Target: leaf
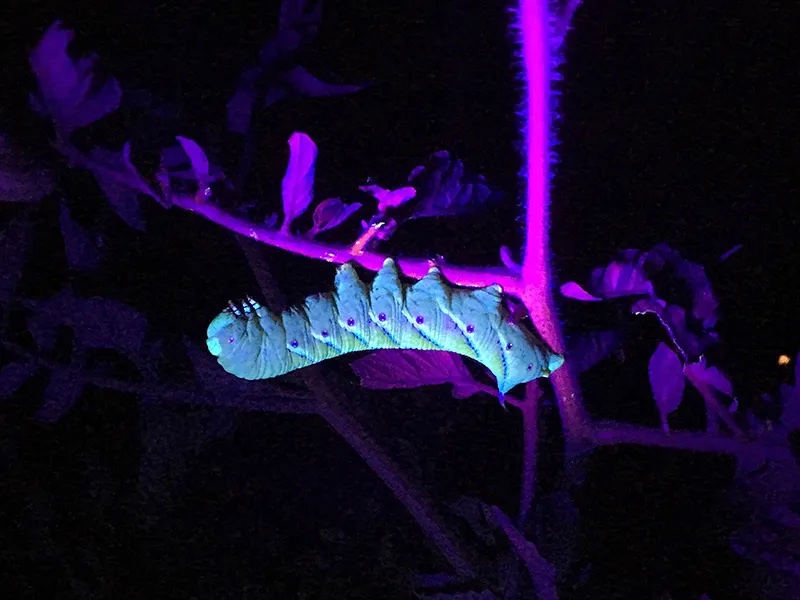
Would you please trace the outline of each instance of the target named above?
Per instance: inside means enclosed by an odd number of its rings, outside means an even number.
[[[256,85],[262,74],[262,67],[255,67],[253,68],[245,69],[242,73],[236,90],[226,106],[228,129],[234,133],[245,134],[249,129],[256,97]]]
[[[85,385],[85,380],[75,371],[62,368],[57,368],[52,371],[50,379],[44,393],[44,402],[36,414],[36,419],[45,422],[52,423],[58,421],[71,410],[81,393]]]
[[[393,190],[388,190],[377,185],[368,185],[366,186],[360,186],[359,189],[370,194],[378,200],[378,212],[385,213],[388,209],[398,207],[404,204],[416,196],[416,190],[412,187],[405,187]]]
[[[700,360],[700,361],[686,365],[686,369],[695,377],[725,395],[731,397],[733,396],[733,389],[731,381],[717,367],[706,367],[705,357]]]
[[[139,198],[140,188],[148,186],[132,165],[128,157],[130,151],[129,144],[126,143],[122,152],[113,152],[100,148],[93,149],[91,153],[93,161],[100,161],[107,165],[115,165],[115,176],[103,168],[92,169],[98,184],[115,213],[130,227],[139,231],[145,231],[145,222],[141,212],[141,204]],[[127,178],[128,183],[124,183]]]
[[[0,272],[0,300],[5,301],[13,295],[22,276],[31,238],[31,224],[27,214],[23,212],[13,218],[0,233],[0,264],[2,268]]]
[[[16,361],[5,365],[0,370],[0,398],[5,399],[11,396],[31,378],[38,369],[37,365],[30,362]]]
[[[709,281],[702,266],[687,260],[677,251],[662,243],[653,247],[646,255],[644,266],[652,280],[656,273],[668,276],[671,290],[664,294],[659,295],[668,302],[681,305],[685,311],[693,320],[697,321],[703,330],[709,330],[716,325],[718,304]],[[687,292],[691,297],[691,306],[685,305],[679,297]]]
[[[560,287],[560,291],[563,296],[581,301],[587,301],[591,302],[602,301],[602,298],[595,297],[583,289],[580,285],[575,282],[567,282]]]
[[[388,350],[370,354],[351,363],[353,370],[361,379],[361,385],[369,389],[410,389],[428,385],[436,385],[449,383],[453,385],[453,397],[461,399],[467,398],[482,391],[478,383],[474,380],[461,359],[455,354],[442,351]]]
[[[312,200],[317,147],[308,135],[298,132],[294,132],[289,139],[290,155],[286,173],[283,179],[282,186],[283,209],[285,217],[281,229],[285,233],[289,233],[292,222],[304,213]]]
[[[576,337],[569,341],[567,354],[571,357],[571,366],[579,375],[594,366],[622,347],[624,341],[624,337],[621,332],[614,330],[591,332],[580,337]]]
[[[205,153],[199,145],[191,139],[179,136],[175,137],[188,157],[194,174],[199,186],[205,187],[209,179],[210,172],[208,159]]]
[[[13,144],[8,137],[0,132],[0,202],[38,202],[55,189],[55,182],[51,173],[27,158],[21,150]]]
[[[229,130],[243,135],[250,127],[254,107],[257,102],[265,108],[292,96],[329,96],[351,93],[362,89],[364,85],[337,85],[320,81],[305,69],[295,65],[296,55],[301,48],[311,42],[318,32],[320,27],[322,2],[318,0],[284,0],[281,5],[278,32],[264,43],[259,51],[257,64],[244,69],[239,78],[236,91],[227,104],[227,120]]]
[[[667,416],[679,407],[682,399],[685,383],[685,377],[680,359],[665,343],[660,342],[650,359],[648,369],[650,382],[654,397],[661,416],[662,426],[667,430]]]
[[[413,214],[409,218],[417,218],[473,214],[484,210],[498,201],[502,195],[491,190],[483,176],[471,174],[465,171],[462,161],[451,158],[448,151],[439,151],[430,156],[427,164],[414,167],[407,180],[416,191],[416,200]]]
[[[320,233],[338,226],[360,209],[362,205],[359,203],[353,203],[345,204],[338,198],[330,198],[321,202],[315,209],[313,216],[313,226],[308,232],[309,237],[314,237]]]
[[[635,295],[653,295],[653,287],[647,276],[636,259],[639,255],[638,251],[632,250],[627,250],[626,260],[610,262],[607,266],[594,269],[591,276],[591,283],[590,288],[594,294],[606,299]]]
[[[39,95],[36,99],[37,104],[43,106],[54,121],[58,130],[63,137],[68,137],[71,132],[94,122],[117,109],[121,98],[121,89],[116,79],[109,79],[99,86],[94,85],[94,76],[92,72],[95,60],[94,56],[74,60],[67,54],[67,49],[74,36],[72,30],[62,29],[61,21],[56,21],[48,29],[30,55],[30,64],[38,80]]]
[[[670,338],[673,344],[683,356],[685,361],[697,361],[706,347],[716,339],[716,334],[712,332],[698,335],[688,327],[685,311],[682,307],[668,304],[663,301],[653,298],[642,298],[635,302],[630,309],[633,314],[645,314],[649,313],[655,315]]]
[[[283,83],[289,87],[291,92],[298,95],[312,97],[327,97],[351,94],[361,90],[367,85],[363,84],[333,84],[322,81],[317,78],[302,66],[296,66],[286,73],[283,77]]]
[[[100,261],[100,254],[94,240],[86,230],[73,219],[65,200],[60,202],[60,214],[59,218],[62,235],[64,242],[67,261],[69,268],[78,271],[89,271],[97,268]]]
[[[38,304],[34,313],[28,321],[29,329],[40,347],[49,348],[54,340],[55,332],[58,325],[66,325],[73,329],[77,348],[84,349],[114,349],[126,355],[136,364],[141,353],[147,328],[147,319],[133,308],[117,301],[101,297],[83,298],[76,297],[70,288],[66,288],[55,296]]]

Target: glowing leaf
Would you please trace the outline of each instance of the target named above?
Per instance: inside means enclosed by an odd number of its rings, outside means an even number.
[[[680,359],[667,345],[662,342],[658,346],[651,357],[648,369],[650,382],[654,397],[661,416],[662,426],[667,430],[667,418],[669,414],[678,408],[681,402],[685,385],[685,379]]]
[[[288,233],[292,222],[306,211],[313,197],[313,189],[317,148],[309,136],[303,133],[296,132],[289,138],[290,155],[288,167],[282,183],[283,208],[285,217],[281,228],[284,233]]]

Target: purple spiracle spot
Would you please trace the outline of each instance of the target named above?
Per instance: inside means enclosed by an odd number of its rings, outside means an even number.
[[[322,337],[328,337],[329,333],[327,330],[322,330],[321,333]]]
[[[467,325],[466,329],[467,333],[473,333],[475,329],[473,325],[469,324],[471,325]]]
[[[347,323],[347,324],[349,327],[353,327],[355,324],[355,319],[351,317],[352,318],[348,318]]]
[[[512,347],[513,346],[512,343],[508,343],[506,346],[506,350],[510,350]]]
[[[228,343],[231,344],[235,342],[235,338],[233,337],[229,337],[228,339]]]
[[[417,316],[416,319],[416,323],[421,325],[422,324],[424,323],[424,319],[423,316]]]
[[[290,342],[290,343],[293,348],[297,348],[299,344],[297,340],[295,339]]]
[[[378,316],[379,321],[383,322],[386,321],[386,317],[387,318],[385,313],[380,313]]]
[[[527,370],[530,371],[533,369],[533,365],[532,364],[528,364],[527,366]]]

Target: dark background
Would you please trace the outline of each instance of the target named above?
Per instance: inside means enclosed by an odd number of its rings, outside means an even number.
[[[589,2],[578,9],[567,44],[551,232],[558,281],[580,280],[620,248],[648,248],[662,240],[706,267],[721,303],[722,364],[744,396],[771,390],[788,375],[777,366],[777,354],[795,355],[800,339],[797,312],[798,212],[796,70],[786,65],[794,40],[785,2],[708,2],[689,7],[670,2]],[[87,392],[73,412],[53,427],[32,423],[25,398],[3,407],[4,440],[13,440],[0,507],[0,570],[10,597],[90,598],[96,589],[113,590],[114,598],[407,598],[402,582],[410,570],[437,571],[443,567],[405,511],[352,451],[318,418],[262,414],[242,416],[236,429],[192,459],[183,493],[157,527],[146,529],[132,498],[140,450],[136,400],[121,394]],[[517,94],[506,11],[497,2],[351,2],[326,1],[320,34],[298,61],[321,78],[349,83],[372,82],[370,89],[347,97],[287,101],[268,109],[258,123],[258,151],[249,189],[277,209],[288,136],[296,129],[310,134],[320,149],[316,188],[318,197],[347,194],[370,176],[386,187],[396,187],[430,152],[446,147],[507,195],[491,215],[413,223],[399,233],[386,251],[407,255],[442,255],[457,263],[495,264],[500,243],[517,247],[522,235],[519,217]],[[218,141],[224,128],[224,108],[239,74],[277,24],[277,2],[142,2],[13,2],[0,9],[0,127],[46,158],[49,126],[25,108],[33,82],[26,56],[55,18],[77,31],[75,49],[98,52],[100,66],[130,88],[149,89],[179,108],[170,119],[132,133],[118,114],[86,136],[117,148],[125,139],[184,135],[203,145]],[[584,598],[650,598],[668,582],[675,597],[755,597],[758,575],[728,550],[727,535],[735,523],[721,495],[734,471],[725,458],[618,448],[597,452],[579,501],[586,553],[595,567]],[[141,310],[163,339],[201,338],[209,320],[227,300],[258,288],[227,232],[188,213],[148,205],[149,231],[141,235],[120,225],[108,239],[110,261],[98,273],[72,281],[79,293],[112,296]],[[469,494],[514,511],[519,468],[519,421],[488,398],[454,401],[442,389],[397,394],[361,394],[387,444],[419,468],[421,477],[445,500]],[[595,414],[654,424],[645,368],[659,329],[644,323],[622,360],[610,361],[585,378],[587,401]],[[63,287],[68,270],[59,249],[56,206],[22,285],[31,297],[50,295]],[[330,285],[333,267],[269,250],[267,256],[290,302]],[[89,224],[101,198],[89,175],[72,173],[66,186],[77,219]],[[48,513],[55,547],[34,545],[30,515]],[[565,311],[568,334],[609,315]],[[103,515],[86,498],[111,495]],[[716,259],[737,243],[744,248],[721,265]],[[210,158],[224,165],[239,149]],[[346,374],[346,360],[331,367]],[[24,392],[36,398],[35,381]],[[107,475],[98,488],[97,468]]]

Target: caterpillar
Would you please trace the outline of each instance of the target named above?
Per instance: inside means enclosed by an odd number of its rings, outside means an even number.
[[[551,350],[538,334],[515,322],[503,301],[500,285],[474,289],[450,286],[436,265],[420,280],[411,285],[402,283],[395,260],[387,259],[369,286],[362,282],[351,263],[338,266],[334,283],[334,291],[310,296],[301,304],[278,314],[269,311],[251,298],[233,303],[212,320],[207,330],[207,347],[225,371],[247,380],[268,379],[347,353],[367,350],[388,349],[443,350],[457,353],[482,363],[496,377],[500,397],[517,385],[548,375],[563,364],[565,358]]]

